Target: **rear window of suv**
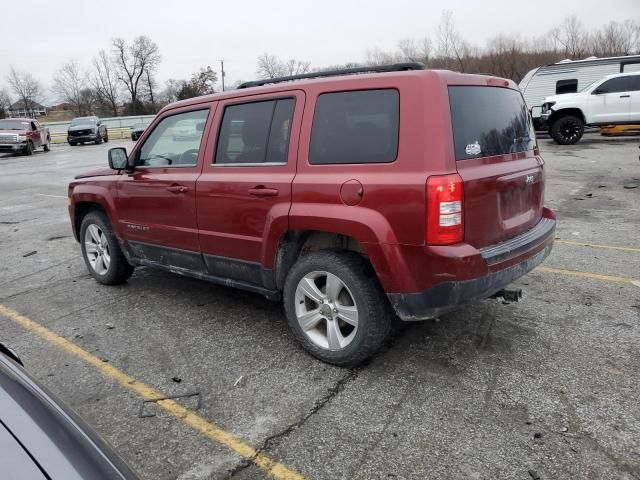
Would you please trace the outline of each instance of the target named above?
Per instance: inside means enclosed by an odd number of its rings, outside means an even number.
[[[460,160],[506,154],[533,150],[535,146],[535,135],[528,110],[520,92],[509,88],[474,86],[451,86],[449,90],[449,94],[456,159]]]
[[[317,101],[312,130],[309,158],[311,164],[343,164],[384,163],[393,162],[396,158],[398,150],[399,106],[399,92],[394,89],[382,89],[329,93],[320,95]]]

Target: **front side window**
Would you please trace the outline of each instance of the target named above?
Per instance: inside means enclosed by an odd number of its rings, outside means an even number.
[[[393,162],[397,156],[399,131],[399,92],[394,89],[373,90],[341,92],[321,94],[318,98],[313,123],[309,159],[311,164],[343,164],[384,163]]]
[[[628,82],[629,77],[617,77],[606,81],[596,88],[595,92],[599,94],[616,93],[629,91],[629,87]]]
[[[289,141],[294,110],[295,102],[293,98],[263,101],[227,106],[225,109],[218,139],[215,158],[215,164],[238,165],[263,164],[282,164],[287,162]]]
[[[528,110],[520,92],[509,88],[474,86],[450,86],[449,95],[456,160],[500,155],[533,150],[535,146],[535,135]]]
[[[183,113],[170,116],[163,119],[157,124],[139,151],[136,165],[152,167],[181,167],[196,166],[201,142],[209,110],[208,109]]]

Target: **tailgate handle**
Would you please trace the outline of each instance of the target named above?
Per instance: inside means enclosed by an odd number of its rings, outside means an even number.
[[[619,99],[620,98],[630,98],[630,95],[628,94],[624,95],[620,95]]]
[[[277,189],[271,188],[267,188],[261,184],[257,186],[249,189],[248,193],[255,196],[262,197],[277,196],[279,192]]]

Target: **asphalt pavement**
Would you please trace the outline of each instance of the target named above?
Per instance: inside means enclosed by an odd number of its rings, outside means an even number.
[[[496,300],[483,301],[432,321],[399,326],[387,349],[367,364],[352,370],[325,365],[301,350],[288,330],[281,306],[260,296],[144,268],[138,269],[127,284],[115,287],[100,286],[88,274],[70,229],[66,198],[68,182],[79,172],[107,165],[107,148],[133,145],[123,140],[101,145],[61,146],[26,157],[0,156],[0,307],[0,339],[18,351],[28,369],[46,386],[78,412],[146,479],[290,478],[331,479],[640,479],[640,168],[638,138],[604,138],[591,133],[575,146],[557,146],[546,138],[539,141],[546,164],[546,203],[558,213],[557,242],[545,265],[516,282],[525,294],[520,303],[506,305]],[[101,361],[94,365],[55,341],[59,336]],[[174,403],[144,400],[146,386],[165,396],[178,396]],[[15,315],[21,315],[50,332],[45,335]]]

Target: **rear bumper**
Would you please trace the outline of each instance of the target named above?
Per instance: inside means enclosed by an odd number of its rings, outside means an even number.
[[[453,310],[462,305],[487,298],[540,265],[551,252],[555,233],[555,219],[543,218],[537,226],[527,232],[505,242],[479,250],[480,254],[487,266],[486,274],[470,279],[446,281],[433,286],[423,291],[414,293],[391,293],[387,296],[396,313],[402,320],[411,321],[433,318]]]

